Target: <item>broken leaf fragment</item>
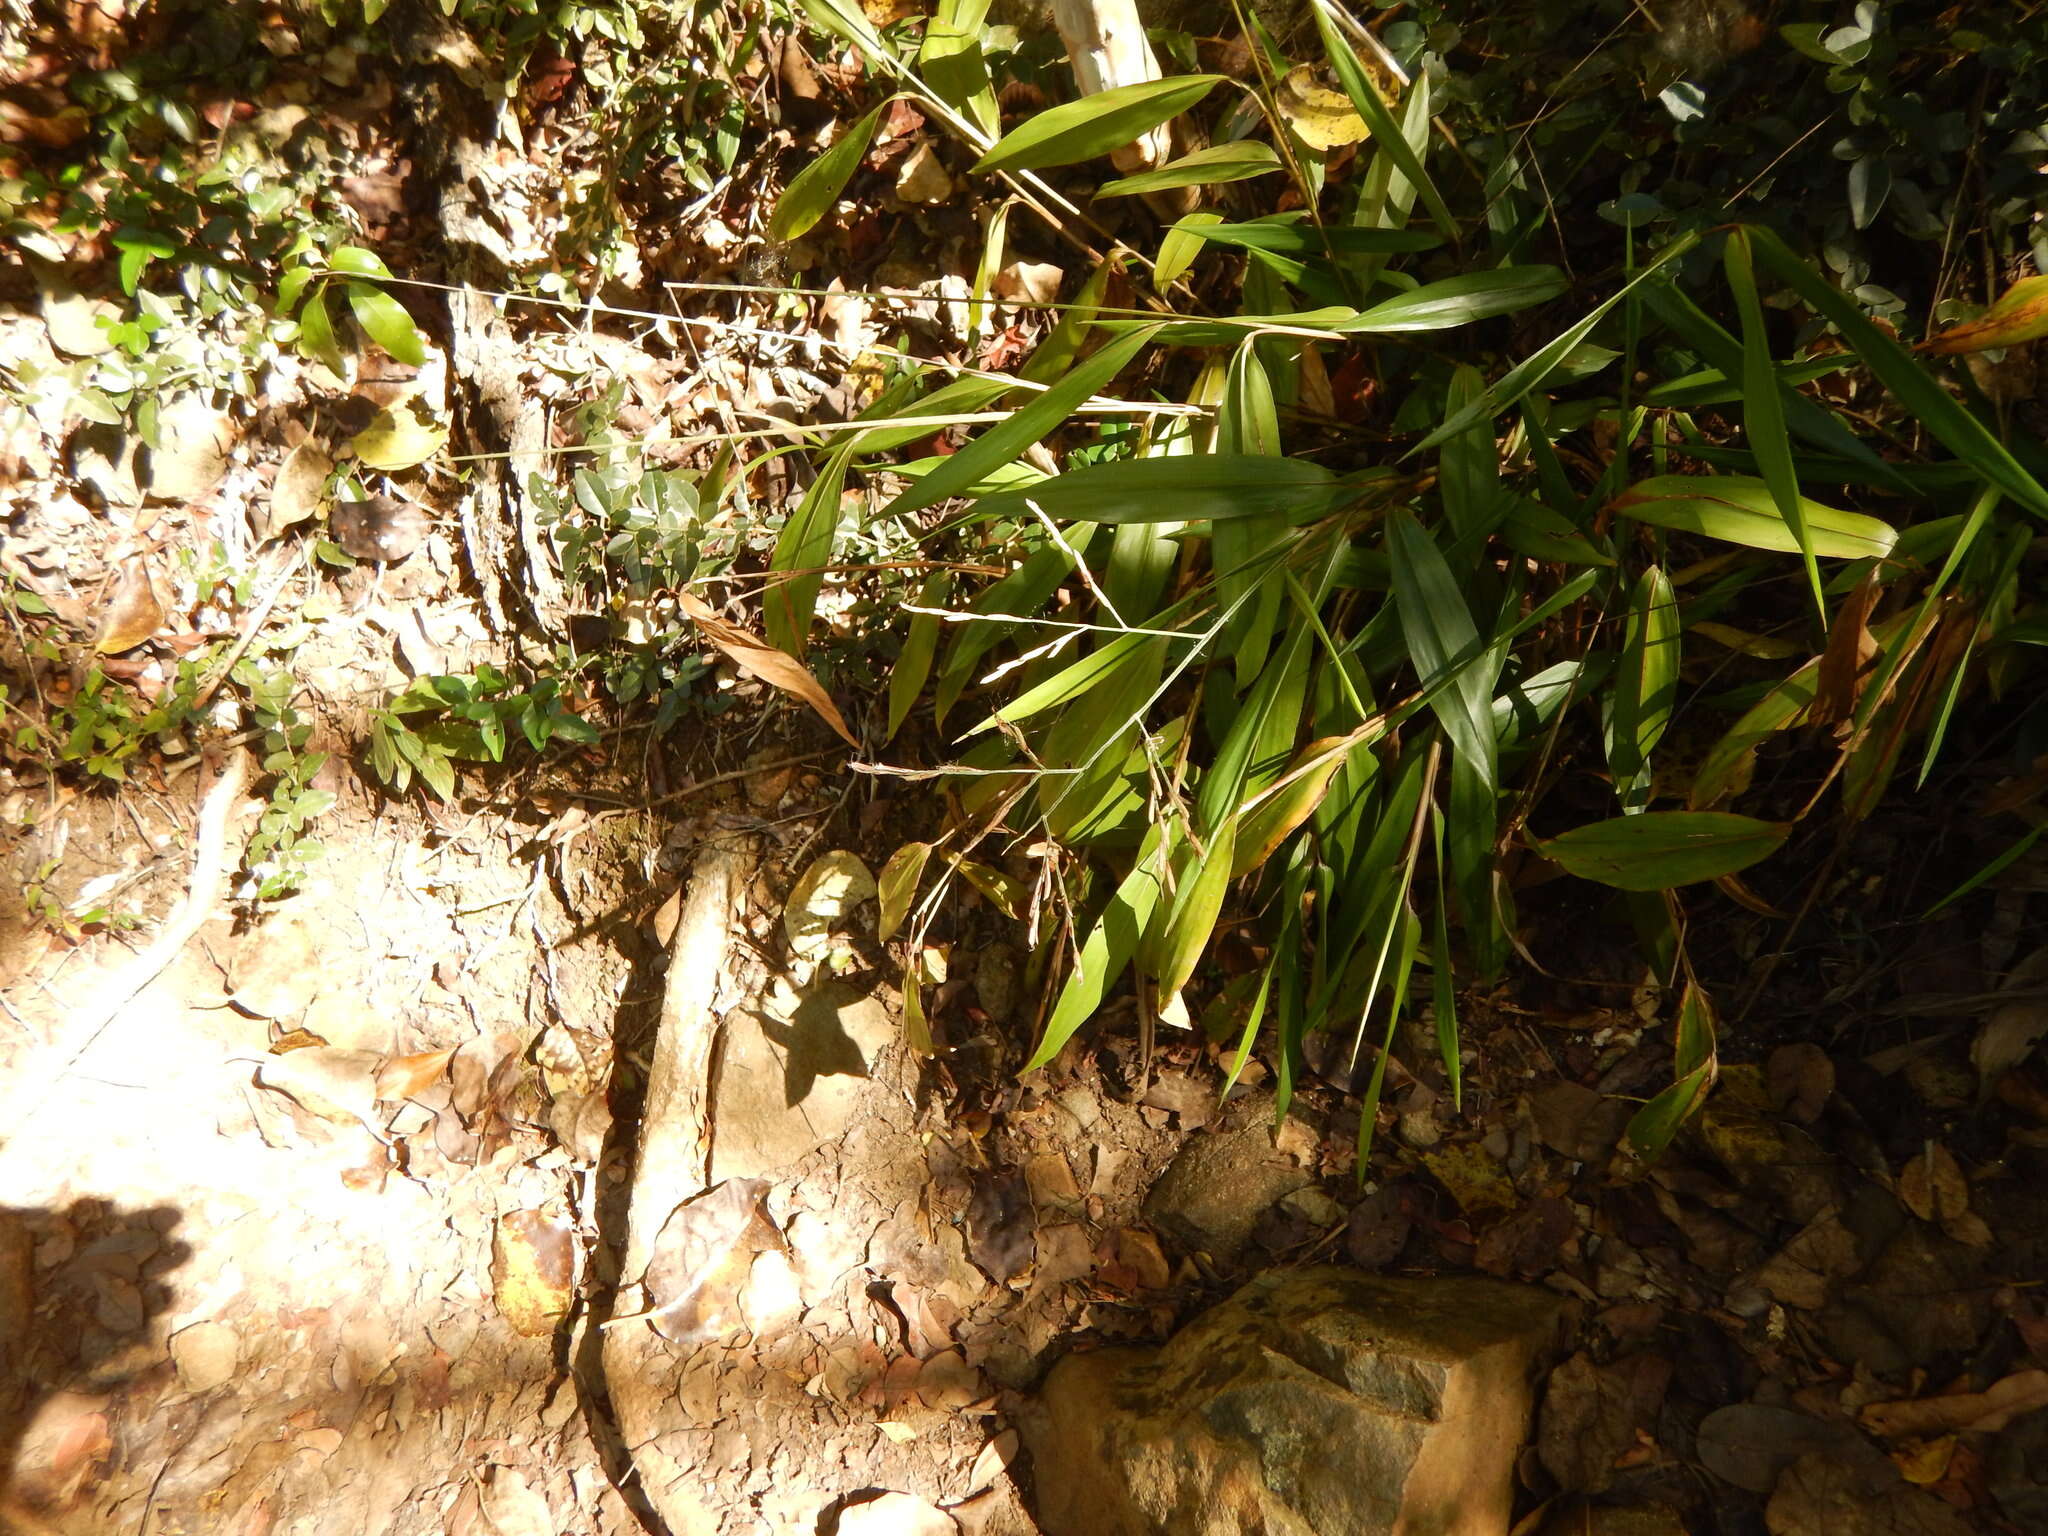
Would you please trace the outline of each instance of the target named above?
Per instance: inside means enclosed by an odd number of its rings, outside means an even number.
[[[784,929],[794,952],[813,957],[823,953],[832,934],[856,905],[876,895],[876,880],[858,856],[848,851],[838,849],[820,856],[796,882],[784,910]]]

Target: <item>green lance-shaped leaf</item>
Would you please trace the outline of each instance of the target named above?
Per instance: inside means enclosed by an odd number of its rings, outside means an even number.
[[[2038,515],[2048,518],[2048,490],[2018,463],[2004,445],[1897,342],[1877,329],[1852,299],[1842,293],[1766,229],[1751,226],[1748,230],[1755,257],[1817,312],[1832,322],[1858,357],[1922,424],[1985,482],[1998,487]]]
[[[1247,179],[1281,170],[1281,161],[1271,146],[1255,141],[1241,141],[1202,148],[1149,172],[1113,180],[1098,190],[1097,197],[1140,195],[1195,185],[1223,184]]]
[[[1162,1001],[1171,999],[1186,986],[1215,929],[1232,876],[1237,820],[1232,816],[1210,840],[1199,856],[1188,859],[1170,903],[1155,913],[1142,961],[1155,980]]]
[[[1626,1135],[1636,1153],[1647,1160],[1661,1156],[1686,1120],[1699,1109],[1715,1079],[1717,1062],[1715,1024],[1710,998],[1689,979],[1682,995],[1675,1046],[1675,1081],[1637,1112],[1627,1126]]]
[[[1496,382],[1481,397],[1449,417],[1403,457],[1428,450],[1480,420],[1488,420],[1506,410],[1543,382],[1588,335],[1613,307],[1643,283],[1663,281],[1660,270],[1694,247],[1699,236],[1688,234],[1665,248],[1625,285]]]
[[[1183,276],[1201,251],[1204,242],[1201,237],[1203,230],[1223,222],[1223,215],[1212,210],[1199,210],[1178,221],[1165,232],[1154,265],[1154,282],[1162,291]]]
[[[985,173],[1055,167],[1094,158],[1125,146],[1199,102],[1223,77],[1215,75],[1192,75],[1120,86],[1041,111],[998,141],[973,167],[973,171]]]
[[[1122,633],[1032,688],[976,724],[966,735],[993,729],[1001,722],[1015,723],[1081,697],[1125,666],[1141,664],[1141,652],[1167,643],[1155,635],[1142,632]]]
[[[935,612],[920,612],[911,617],[902,650],[890,675],[888,695],[888,720],[884,740],[892,740],[921,694],[932,667],[937,647],[941,620]],[[918,607],[928,609],[943,608],[951,593],[952,575],[947,570],[930,574],[920,590]]]
[[[1666,475],[1636,482],[1609,503],[1611,511],[1657,526],[1704,535],[1748,547],[1784,553],[1801,553],[1799,538],[1783,518],[1772,490],[1760,478],[1737,475],[1697,476]],[[1846,559],[1879,558],[1889,554],[1897,540],[1897,531],[1881,520],[1801,498],[1801,514],[1807,546],[1815,556]]]
[[[984,496],[975,503],[982,515],[1029,518],[1028,499],[1057,520],[1108,524],[1225,521],[1275,514],[1303,522],[1325,514],[1350,494],[1333,473],[1313,460],[1218,454],[1131,459],[1087,466],[1048,479],[1028,488]]]
[[[811,230],[834,204],[866,154],[881,115],[888,103],[882,104],[845,131],[833,145],[804,168],[786,187],[768,223],[769,238],[780,242],[796,239]]]
[[[1189,224],[1192,235],[1206,242],[1264,253],[1299,258],[1405,253],[1434,249],[1442,244],[1440,237],[1421,230],[1368,229],[1349,226],[1318,226],[1291,215],[1237,223]],[[1347,325],[1356,319],[1347,316]]]
[[[770,558],[770,573],[792,573],[763,590],[763,613],[766,636],[771,644],[797,658],[803,655],[825,569],[832,557],[846,470],[852,444],[842,443],[784,524]]]
[[[1110,989],[1130,963],[1162,895],[1166,850],[1162,829],[1155,825],[1148,833],[1131,872],[1124,878],[1082,945],[1080,956],[1056,1001],[1044,1035],[1024,1068],[1026,1072],[1045,1065],[1101,1006]]]
[[[1820,622],[1826,624],[1826,609],[1816,555],[1806,524],[1778,381],[1770,351],[1763,309],[1755,283],[1749,237],[1740,227],[1730,234],[1723,257],[1727,278],[1741,316],[1743,343],[1742,373],[1745,435],[1778,512],[1802,556]]]
[[[1311,3],[1327,56],[1343,88],[1370,133],[1377,152],[1387,156],[1419,194],[1438,226],[1454,241],[1457,237],[1455,222],[1442,195],[1400,129],[1347,39],[1338,32],[1321,3]]]
[[[1606,750],[1617,792],[1625,811],[1640,812],[1649,801],[1652,779],[1649,757],[1666,730],[1675,703],[1679,678],[1681,625],[1675,592],[1663,569],[1653,565],[1642,574],[1634,593],[1609,708]]]
[[[1026,448],[1043,438],[1123,370],[1153,338],[1153,328],[1144,328],[1112,340],[1006,419],[969,443],[919,479],[890,503],[886,514],[898,517],[928,507],[967,490],[997,469],[1015,462]]]
[[[1401,508],[1389,516],[1388,542],[1394,591],[1402,632],[1418,675],[1426,689],[1451,677],[1450,685],[1437,690],[1430,701],[1455,749],[1489,787],[1494,784],[1496,739],[1492,724],[1492,678],[1468,604],[1439,550],[1410,512]]]
[[[1754,865],[1777,850],[1789,835],[1792,826],[1723,812],[1667,811],[1624,816],[1580,827],[1536,845],[1538,852],[1573,875],[1624,890],[1653,891],[1716,879]]]
[[[1506,267],[1454,276],[1427,284],[1367,308],[1335,329],[1347,333],[1394,334],[1445,329],[1525,309],[1559,296],[1567,286],[1562,273],[1552,266],[1535,265]]]

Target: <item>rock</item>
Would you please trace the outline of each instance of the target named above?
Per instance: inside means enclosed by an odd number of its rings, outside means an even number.
[[[1545,1291],[1474,1277],[1384,1278],[1326,1266],[1262,1276],[1156,1349],[1118,1349],[1071,1356],[1058,1365],[1019,1423],[1038,1470],[1039,1522],[1047,1536],[1226,1536],[1249,1531],[1324,1536],[1408,1532],[1447,1536],[1498,1536],[1509,1527],[1515,1462],[1530,1421],[1532,1368],[1554,1341],[1563,1303]]]
[[[892,1492],[840,1510],[837,1525],[838,1536],[955,1536],[960,1527],[953,1518],[926,1501],[909,1494]]]
[[[1251,1105],[1251,1122],[1240,1129],[1193,1135],[1151,1189],[1143,1206],[1146,1218],[1189,1250],[1205,1251],[1222,1265],[1234,1262],[1263,1213],[1282,1198],[1311,1184],[1308,1176],[1275,1147],[1271,1124],[1271,1099]]]
[[[713,1072],[711,1181],[768,1176],[784,1171],[823,1142],[839,1138],[854,1122],[871,1068],[881,1050],[896,1038],[896,1029],[880,1002],[843,983],[827,982],[808,991],[787,1022],[739,1011],[727,1016],[721,1052]]]
[[[184,1328],[170,1338],[169,1349],[180,1387],[187,1392],[201,1393],[222,1385],[233,1379],[239,1359],[239,1338],[234,1329],[220,1322],[204,1321]]]

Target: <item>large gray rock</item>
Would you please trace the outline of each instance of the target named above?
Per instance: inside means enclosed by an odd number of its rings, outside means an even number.
[[[1036,1471],[1039,1523],[1048,1536],[1502,1536],[1509,1528],[1515,1462],[1530,1420],[1532,1371],[1557,1334],[1562,1302],[1551,1293],[1481,1278],[1387,1278],[1332,1267],[1259,1277],[1157,1349],[1119,1349],[1072,1356],[1057,1366],[1021,1421]]]

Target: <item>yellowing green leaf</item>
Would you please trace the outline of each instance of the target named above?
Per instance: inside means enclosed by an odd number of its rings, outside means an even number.
[[[381,409],[351,443],[356,459],[366,468],[391,472],[409,469],[429,459],[445,445],[449,434],[445,427],[423,421],[411,408],[402,406],[396,409]]]
[[[1656,526],[1690,532],[1753,548],[1793,554],[1800,553],[1799,539],[1781,516],[1770,488],[1759,478],[1739,475],[1695,476],[1666,475],[1641,480],[1610,502],[1610,510]],[[1895,529],[1880,520],[1800,498],[1811,550],[1818,557],[1848,559],[1882,557],[1890,552],[1898,537]]]
[[[1317,84],[1312,65],[1297,65],[1280,82],[1274,93],[1274,106],[1289,127],[1308,147],[1322,152],[1363,141],[1369,136],[1369,130],[1345,94]]]
[[[902,846],[888,860],[876,881],[879,900],[877,939],[886,941],[899,930],[908,914],[918,884],[933,847],[928,842],[912,842]]]
[[[1952,327],[1927,341],[1923,349],[1936,356],[2005,348],[2048,336],[2048,276],[2035,275],[2014,283],[1989,309],[1971,321]]]

